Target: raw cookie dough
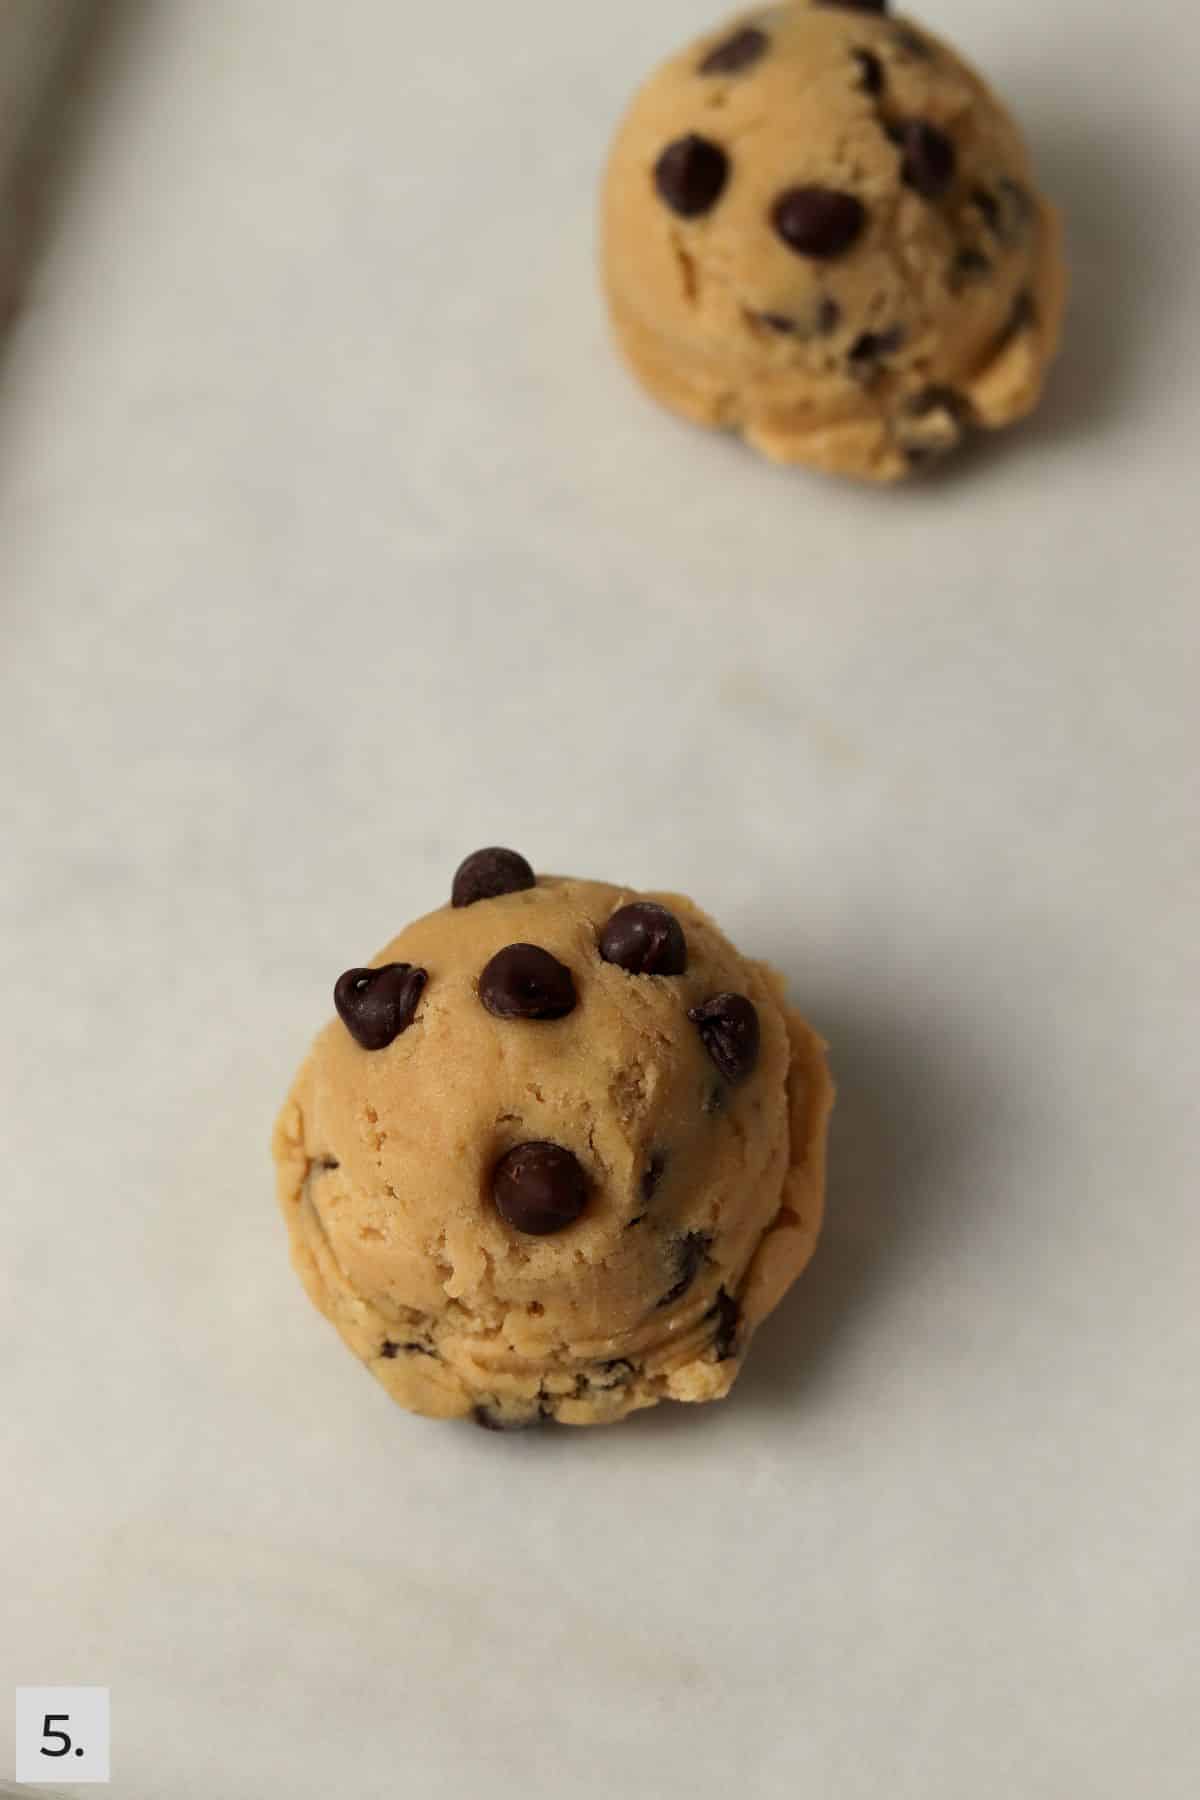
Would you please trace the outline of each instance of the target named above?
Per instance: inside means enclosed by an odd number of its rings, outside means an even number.
[[[513,851],[486,850],[468,858],[454,881],[454,902],[409,926],[365,969],[351,969],[336,983],[337,1016],[318,1037],[276,1125],[273,1147],[294,1264],[312,1300],[399,1403],[417,1412],[504,1428],[548,1418],[571,1424],[607,1423],[660,1400],[709,1401],[729,1392],[753,1331],[810,1259],[822,1223],[825,1133],[833,1095],[821,1041],[785,1000],[782,980],[765,965],[745,960],[690,899],[534,873]]]
[[[885,4],[795,1],[742,14],[664,64],[636,96],[613,145],[603,193],[603,271],[616,336],[637,377],[665,405],[702,424],[733,429],[770,458],[872,480],[895,480],[956,446],[969,429],[1007,426],[1035,408],[1058,341],[1066,291],[1059,216],[1036,192],[1020,132],[981,79],[932,34],[889,16]]]

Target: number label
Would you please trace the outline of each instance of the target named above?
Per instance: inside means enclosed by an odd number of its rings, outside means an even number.
[[[15,1698],[16,1779],[17,1783],[109,1783],[110,1777],[110,1690],[106,1687],[17,1687]]]

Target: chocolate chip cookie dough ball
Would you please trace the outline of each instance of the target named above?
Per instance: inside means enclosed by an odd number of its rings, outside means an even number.
[[[743,14],[668,61],[639,92],[617,134],[605,181],[602,224],[604,280],[617,338],[636,376],[665,405],[700,423],[734,430],[772,459],[868,479],[892,481],[956,447],[970,429],[1008,426],[1036,406],[1059,335],[1066,283],[1057,214],[1037,193],[1021,136],[994,94],[945,44],[867,0],[793,0]]]
[[[274,1133],[279,1192],[297,1270],[311,1298],[397,1401],[414,1411],[505,1428],[548,1418],[579,1425],[608,1422],[665,1398],[702,1402],[728,1393],[754,1330],[810,1259],[822,1220],[825,1131],[833,1095],[820,1040],[785,1000],[781,980],[765,965],[745,960],[690,899],[636,894],[604,883],[540,875],[515,853],[493,847],[470,856],[455,875],[450,904],[411,925],[368,966],[348,969],[334,986],[336,1012],[301,1069]]]

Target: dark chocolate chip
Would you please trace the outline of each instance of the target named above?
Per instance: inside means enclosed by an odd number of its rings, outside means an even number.
[[[415,1341],[399,1342],[385,1339],[380,1352],[381,1356],[386,1359],[394,1359],[400,1351],[431,1357],[435,1357],[436,1353],[432,1348]]]
[[[571,1152],[554,1143],[534,1140],[519,1144],[503,1156],[492,1171],[491,1184],[493,1200],[504,1221],[520,1232],[539,1236],[553,1234],[572,1224],[584,1212],[588,1195],[587,1180],[581,1165]]]
[[[798,254],[818,260],[833,259],[847,252],[863,232],[867,218],[866,209],[857,197],[849,193],[813,185],[787,189],[775,202],[770,215],[774,228],[786,245]]]
[[[729,170],[728,157],[720,146],[694,133],[673,141],[663,150],[655,166],[654,179],[658,195],[672,211],[684,218],[694,218],[708,212],[717,202],[727,182]]]
[[[705,1050],[725,1080],[734,1083],[745,1079],[756,1066],[760,1045],[760,1030],[757,1010],[749,998],[736,993],[724,992],[711,997],[702,1004],[689,1010],[688,1017],[698,1027]]]
[[[571,971],[544,949],[528,943],[515,943],[497,952],[486,965],[479,978],[479,997],[486,1010],[501,1019],[552,1020],[567,1016],[576,1006],[576,993]]]
[[[982,186],[974,186],[969,195],[970,202],[980,213],[986,226],[996,234],[999,230],[1001,215],[1000,205],[995,195],[988,189]]]
[[[632,974],[670,976],[683,974],[687,967],[687,944],[680,922],[666,907],[651,901],[637,901],[620,908],[610,917],[601,935],[599,946],[601,959]]]
[[[990,259],[981,251],[971,246],[964,246],[956,252],[951,268],[951,285],[959,285],[985,276],[991,272],[992,266]]]
[[[1037,309],[1033,294],[1027,289],[1023,289],[1016,296],[1008,319],[1001,333],[996,346],[997,350],[1002,349],[1023,332],[1034,326],[1037,321]]]
[[[826,295],[820,300],[817,316],[817,332],[824,336],[832,335],[838,328],[841,322],[842,311],[838,301]]]
[[[352,1036],[364,1049],[375,1051],[386,1047],[411,1024],[428,977],[425,969],[405,963],[392,963],[376,969],[354,968],[342,974],[335,985],[334,996],[336,1010]]]
[[[671,1287],[657,1302],[657,1308],[662,1309],[680,1299],[690,1288],[707,1258],[712,1241],[709,1235],[698,1232],[688,1232],[672,1245],[675,1278]]]
[[[905,334],[903,327],[897,326],[882,332],[864,332],[855,339],[848,352],[850,371],[855,379],[865,382],[871,381],[878,375],[881,363],[889,356],[895,353],[904,344]]]
[[[896,140],[901,150],[901,180],[927,200],[934,200],[944,194],[953,181],[957,166],[957,154],[953,141],[941,130],[924,120],[909,120],[901,126]]]
[[[828,9],[838,9],[877,14],[886,14],[889,0],[813,0],[817,6]]]
[[[465,907],[486,899],[532,888],[536,885],[536,878],[531,867],[524,857],[512,850],[496,846],[482,849],[470,854],[460,865],[453,878],[451,899],[453,907]]]
[[[320,1172],[333,1172],[340,1168],[340,1162],[331,1156],[325,1156],[314,1159],[314,1167]]]
[[[761,59],[768,47],[768,38],[764,32],[754,27],[747,27],[740,30],[713,49],[700,64],[698,72],[702,75],[738,74]]]
[[[716,1303],[710,1315],[717,1321],[713,1342],[717,1362],[727,1360],[735,1354],[741,1319],[738,1304],[723,1287],[719,1291]]]
[[[885,73],[883,64],[879,57],[867,49],[855,48],[851,53],[859,68],[860,76],[858,84],[859,89],[871,96],[876,97],[883,92],[885,85]]]
[[[667,1164],[666,1152],[656,1149],[651,1155],[642,1174],[640,1185],[640,1194],[643,1201],[648,1204],[654,1198]]]

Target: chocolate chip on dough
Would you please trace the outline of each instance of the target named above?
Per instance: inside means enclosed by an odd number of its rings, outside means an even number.
[[[769,41],[765,32],[755,27],[746,27],[737,32],[710,51],[700,64],[698,72],[702,75],[715,75],[740,73],[760,60],[767,50]]]
[[[853,194],[816,185],[789,188],[777,198],[770,214],[776,233],[788,247],[798,254],[817,260],[830,260],[845,254],[861,236],[866,224],[867,214],[863,203]]]
[[[587,1178],[577,1158],[567,1149],[547,1141],[534,1140],[521,1143],[504,1155],[492,1171],[491,1192],[499,1214],[512,1228],[526,1234],[542,1236],[553,1234],[575,1222],[586,1208],[588,1196]]]
[[[654,181],[660,198],[678,216],[689,219],[701,216],[713,208],[725,187],[729,172],[728,156],[720,146],[696,134],[690,134],[671,143],[661,154],[655,166]]]
[[[734,993],[721,993],[690,1009],[687,1017],[697,1026],[707,1053],[724,1079],[734,1084],[748,1077],[757,1063],[760,1044],[760,1030],[757,1009],[747,997]]]
[[[600,955],[605,962],[616,965],[633,974],[670,976],[683,974],[687,967],[687,943],[679,920],[665,907],[655,902],[639,901],[622,907],[612,915],[605,926],[600,939]]]
[[[352,968],[339,977],[334,990],[335,1007],[348,1031],[365,1050],[372,1051],[384,1049],[412,1024],[420,998],[428,979],[427,970],[401,962],[374,968]]]
[[[517,942],[500,950],[489,960],[479,978],[479,993],[482,1004],[493,1016],[504,1019],[553,1020],[567,1016],[576,1006],[576,992],[571,971],[548,952],[536,945]]]
[[[452,883],[452,905],[457,908],[469,906],[483,900],[529,889],[536,885],[536,878],[530,864],[518,852],[492,845],[474,852],[459,865]]]

